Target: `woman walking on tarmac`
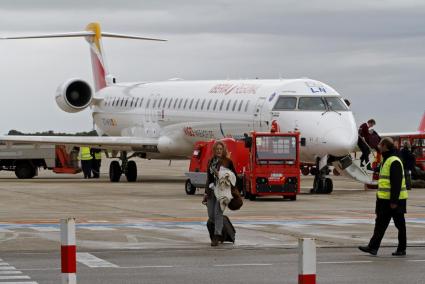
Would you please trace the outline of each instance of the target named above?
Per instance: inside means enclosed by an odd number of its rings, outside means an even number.
[[[217,246],[219,242],[225,241],[230,234],[230,239],[234,241],[234,229],[228,218],[224,216],[221,206],[214,193],[214,188],[219,184],[219,171],[221,166],[224,166],[232,172],[236,177],[237,175],[233,163],[229,157],[228,159],[228,153],[225,144],[221,141],[217,141],[213,146],[213,157],[209,160],[207,170],[207,179],[205,192],[202,204],[207,205],[208,217],[208,221],[207,225],[210,233],[211,242],[211,246]]]

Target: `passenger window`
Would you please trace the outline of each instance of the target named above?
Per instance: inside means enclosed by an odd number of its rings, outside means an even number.
[[[178,109],[180,109],[183,101],[183,99],[181,99],[179,100]]]
[[[122,107],[124,103],[124,99],[122,98],[120,105],[120,107]]]
[[[320,97],[302,97],[301,99],[300,97],[298,104],[298,108],[301,110],[307,110],[320,111],[324,111],[326,110],[326,106],[324,100]]]
[[[206,99],[205,101],[205,98],[202,102],[201,106],[201,110],[203,110]]]
[[[173,98],[171,98],[168,105],[168,109],[171,109],[172,101],[173,103]]]
[[[225,101],[223,100],[222,99],[220,106],[220,111],[222,111],[223,107]]]
[[[347,110],[347,108],[345,104],[343,102],[341,98],[337,97],[324,97],[328,106],[330,110],[338,111],[342,111]]]
[[[236,99],[232,107],[232,111],[236,111],[235,110],[237,104],[237,101]]]
[[[165,100],[163,100],[163,103],[162,108],[165,108],[168,98],[165,98]]]
[[[191,99],[189,106],[189,109],[192,109],[192,107],[194,99]]]
[[[243,111],[247,112],[249,104],[250,101],[248,100],[245,106],[245,110]]]
[[[228,111],[231,103],[231,100],[229,100],[226,107],[226,111]]]
[[[130,104],[130,107],[133,107],[133,103],[134,99],[133,97]]]
[[[200,101],[200,100],[199,98],[196,102],[195,106],[195,110],[199,109],[198,108],[198,105]]]
[[[173,109],[176,109],[178,101],[180,100],[176,99],[174,105],[173,104]]]
[[[135,103],[134,106],[134,107],[138,107],[137,106],[139,99],[140,98],[137,98]]]
[[[187,103],[188,103],[188,99],[185,99],[185,100],[184,104],[183,109],[186,109]]]
[[[208,109],[209,111],[210,107],[212,100],[210,99],[207,106],[207,111]]]
[[[140,102],[139,107],[141,107],[144,99],[143,97]]]
[[[273,108],[273,110],[279,111],[280,110],[295,110],[296,106],[297,99],[296,97],[292,97],[280,96]]]
[[[218,99],[216,100],[215,101],[213,109],[215,111],[218,103]]]
[[[155,98],[153,104],[152,108],[153,110],[156,106],[157,101]]]
[[[238,112],[240,112],[243,104],[243,100],[241,100],[238,108]]]
[[[161,108],[161,104],[163,100],[163,98],[160,98],[158,105],[158,108]]]
[[[149,108],[151,99],[148,99],[147,101],[146,108]]]

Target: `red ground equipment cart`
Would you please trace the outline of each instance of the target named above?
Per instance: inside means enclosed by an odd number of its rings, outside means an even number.
[[[206,184],[207,172],[206,174],[209,159],[212,157],[212,148],[216,140],[211,141],[200,141],[195,144],[193,153],[191,159],[189,170],[186,174],[187,178],[185,186],[185,190],[188,195],[192,195],[196,192],[196,188],[205,188]],[[238,175],[238,180],[242,182],[243,176],[243,172],[249,161],[249,149],[245,147],[244,141],[231,139],[230,138],[220,140],[225,144],[231,159],[232,159],[235,169]]]
[[[282,196],[296,201],[296,196],[300,190],[300,173],[299,150],[299,133],[258,133],[254,132],[245,140],[223,139],[222,141],[225,143],[238,175],[238,188],[243,191],[245,197],[253,200],[258,196]],[[194,194],[197,188],[204,188],[206,184],[206,174],[208,161],[212,155],[212,147],[215,141],[210,141],[206,142],[199,142],[195,144],[189,170],[186,174],[187,178],[185,186],[185,190],[187,194]]]
[[[244,197],[254,201],[257,196],[282,196],[291,200],[296,200],[296,196],[300,191],[300,172],[299,149],[299,133],[259,133],[253,132],[251,135],[252,140],[250,150],[250,161],[245,171],[244,178]]]

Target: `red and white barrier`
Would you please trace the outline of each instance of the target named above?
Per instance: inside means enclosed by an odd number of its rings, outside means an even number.
[[[61,219],[60,230],[61,228],[61,261],[62,283],[65,284],[76,284],[76,248],[75,225],[75,218],[69,218],[67,219]]]
[[[304,238],[299,240],[299,267],[298,284],[316,284],[316,249],[315,240],[311,238]]]

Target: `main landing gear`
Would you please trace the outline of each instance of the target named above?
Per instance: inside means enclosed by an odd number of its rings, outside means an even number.
[[[126,176],[128,182],[135,182],[137,179],[137,167],[135,161],[128,159],[133,157],[134,156],[127,157],[127,153],[126,151],[122,151],[119,159],[121,160],[121,166],[119,162],[115,160],[111,162],[109,170],[109,175],[111,183],[112,182],[119,182],[122,174]]]
[[[316,169],[318,169],[316,173],[315,174],[314,182],[313,183],[313,187],[310,191],[310,193],[325,194],[330,194],[333,190],[333,182],[331,178],[329,178],[330,169],[329,168],[327,164],[327,160],[327,158],[328,157],[318,158],[316,160]],[[323,163],[320,162],[325,162],[325,165],[319,166]],[[326,160],[321,160],[325,158]]]

